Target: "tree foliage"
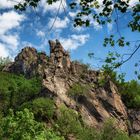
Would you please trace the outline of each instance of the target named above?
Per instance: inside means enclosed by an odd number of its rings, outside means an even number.
[[[41,89],[41,81],[38,79],[37,78],[27,79],[22,76],[18,76],[14,74],[4,72],[0,72],[0,105],[0,110],[3,110],[5,112],[9,107],[14,108],[16,108],[24,102],[30,100],[36,96],[39,92]]]
[[[0,72],[4,67],[5,66],[10,63],[11,63],[11,59],[8,57],[2,58],[4,57],[0,57]]]
[[[102,130],[99,133],[92,128],[87,127],[81,120],[81,116],[75,111],[64,106],[60,110],[58,118],[54,122],[54,126],[55,132],[49,129],[39,122],[35,120],[33,113],[42,119],[42,122],[45,115],[50,119],[53,115],[54,111],[54,104],[52,100],[43,98],[33,99],[39,92],[41,88],[40,82],[35,78],[26,80],[23,76],[17,76],[13,74],[6,73],[0,72],[0,111],[3,111],[6,117],[0,117],[1,122],[0,125],[0,139],[21,140],[35,139],[40,140],[62,140],[63,138],[56,135],[57,132],[67,139],[70,133],[71,134],[78,139],[83,140],[121,140],[139,140],[140,138],[136,136],[130,137],[125,133],[115,128],[113,122],[107,122]],[[105,26],[109,23],[116,23],[117,32],[118,36],[113,35],[105,36],[103,46],[110,46],[114,47],[116,44],[121,47],[127,46],[131,45],[129,41],[124,39],[126,38],[121,35],[119,28],[118,15],[122,17],[127,13],[130,20],[127,23],[127,27],[133,32],[140,32],[140,4],[138,3],[131,8],[129,4],[129,0],[104,0],[102,5],[99,4],[98,0],[81,0],[77,1],[70,1],[69,6],[74,12],[78,11],[73,23],[74,27],[80,26],[89,27],[94,20],[98,25]],[[106,59],[102,69],[103,73],[103,79],[104,81],[109,74],[111,80],[115,82],[119,87],[123,99],[127,107],[132,108],[140,108],[140,84],[135,81],[128,82],[124,82],[124,75],[118,76],[114,70],[129,60],[140,47],[140,43],[134,52],[130,56],[127,60],[116,61],[120,58],[120,55],[118,54],[109,53]],[[16,10],[25,11],[29,7],[36,8],[41,0],[25,0],[14,6]],[[87,92],[86,88],[83,85],[76,84],[70,89],[69,94],[71,96],[78,96]],[[11,107],[15,109],[22,104],[23,108],[28,107],[29,109],[24,109],[21,111],[15,113],[11,110],[8,116],[6,110]],[[0,59],[0,71],[6,63],[7,65],[7,60],[3,59]],[[46,3],[51,4],[59,0],[46,0]],[[92,57],[94,54],[92,53],[88,56]],[[85,68],[86,71],[89,68]],[[29,112],[31,111],[34,113]]]
[[[61,106],[60,111],[60,113],[58,119],[55,123],[55,131],[57,131],[67,139],[68,139],[69,136],[73,136],[75,138],[79,140],[139,140],[140,137],[136,135],[129,136],[126,132],[124,132],[118,128],[117,129],[117,124],[115,120],[116,119],[111,118],[106,121],[105,122],[103,128],[102,128],[99,130],[96,129],[85,125],[80,118],[79,114],[74,111],[75,110],[70,109],[65,106]]]
[[[106,62],[102,67],[102,71],[99,76],[100,77],[98,83],[102,86],[106,85],[107,79],[111,80],[112,81],[116,84],[121,95],[123,101],[128,108],[140,108],[140,83],[138,81],[134,80],[132,80],[128,82],[125,81],[125,75],[124,73],[118,74],[114,69],[114,67],[118,66],[118,63],[114,62],[116,61],[116,57],[115,59],[114,54],[110,53],[108,57],[106,58],[105,62]],[[119,57],[121,55],[115,54]]]
[[[103,139],[112,140],[122,140],[120,139],[129,140],[139,140],[139,136],[130,137],[125,133],[115,128],[112,122],[105,124],[104,128],[98,131],[85,125],[83,121],[81,116],[75,110],[67,108],[66,106],[61,106],[59,111],[55,110],[54,103],[52,99],[44,98],[43,97],[34,99],[30,98],[24,98],[24,100],[21,99],[16,91],[20,91],[20,86],[23,81],[26,83],[26,88],[27,93],[32,93],[30,94],[25,94],[26,96],[31,97],[37,94],[39,89],[30,89],[30,82],[35,84],[35,80],[33,83],[32,79],[28,80],[21,76],[17,76],[13,74],[5,73],[1,73],[3,74],[0,85],[1,95],[4,95],[5,92],[7,98],[5,99],[1,96],[1,105],[5,110],[6,106],[5,102],[9,103],[9,100],[12,96],[9,97],[10,93],[13,92],[14,98],[17,100],[13,100],[13,103],[23,101],[23,103],[20,108],[23,111],[17,111],[10,110],[10,115],[5,112],[0,114],[0,139],[12,139],[16,140],[20,139],[23,140],[27,139],[34,140],[34,139],[41,140],[59,140],[68,139],[69,137],[73,137],[80,140],[105,140]],[[122,96],[128,96],[128,103],[129,101],[128,107],[135,107],[140,102],[135,100],[139,95],[140,87],[138,83],[134,82],[128,84],[127,82],[122,91],[123,92]],[[76,96],[80,94],[84,94],[85,87],[81,87],[81,85],[75,85],[71,93],[76,92]],[[16,85],[18,86],[13,86],[13,88],[8,88],[10,84],[6,83],[6,81],[8,82],[10,81],[13,85],[12,81]],[[46,123],[45,127],[42,123],[36,121],[38,120]],[[57,111],[57,117],[51,118]],[[2,87],[2,82],[5,83],[3,90]],[[7,109],[11,107],[8,103]],[[47,122],[51,123],[51,126],[49,123],[49,129]],[[127,91],[132,91],[131,94]],[[45,121],[47,117],[48,121]],[[19,85],[16,83],[21,83]],[[16,104],[16,106],[21,104]],[[16,108],[13,109],[17,110]],[[125,90],[125,95],[124,93]],[[30,99],[28,100],[25,99]]]
[[[3,118],[2,118],[0,126],[0,139],[18,140],[62,140],[64,139],[60,137],[55,134],[52,130],[46,129],[44,125],[42,123],[35,121],[33,113],[28,110],[29,109],[25,109],[22,111],[16,112],[16,114],[14,114],[13,110],[10,110],[10,114]]]
[[[120,86],[120,90],[122,98],[124,102],[128,108],[140,108],[140,83],[136,82],[138,81],[133,80],[132,81],[126,82],[122,85]]]
[[[60,115],[58,117],[57,121],[55,122],[55,126],[54,126],[56,131],[59,131],[61,134],[62,135],[67,139],[70,135],[77,139],[82,140],[97,140],[99,135],[98,134],[94,128],[90,128],[85,125],[82,121],[82,119],[80,119],[80,115],[75,111],[66,107],[67,106],[61,106],[60,111]]]
[[[140,40],[135,40],[131,41],[126,39],[124,35],[122,35],[119,26],[119,20],[123,18],[124,16],[128,19],[130,19],[125,22],[127,28],[131,30],[133,32],[140,32],[140,5],[138,2],[133,5],[130,5],[130,0],[103,0],[101,4],[98,0],[82,0],[76,1],[72,0],[74,1],[67,1],[67,3],[71,9],[74,13],[75,11],[76,15],[74,18],[74,22],[73,23],[74,27],[81,26],[87,27],[91,26],[93,22],[96,22],[98,26],[99,25],[106,27],[109,24],[115,24],[117,32],[114,34],[106,35],[104,39],[103,44],[104,47],[109,46],[113,47],[117,45],[121,47],[129,46],[133,45],[130,43],[135,42],[135,46],[133,46],[133,47],[137,48],[132,52],[133,53],[128,55],[128,60],[122,60],[120,63],[118,60],[117,68],[119,67],[132,58],[133,55],[137,52],[140,47]],[[29,7],[31,7],[36,8],[39,4],[40,0],[25,0],[25,1],[16,5],[15,4],[15,9],[22,11],[24,11]],[[52,4],[59,0],[46,0],[46,3],[51,4]],[[62,0],[60,0],[60,6],[62,4]],[[67,9],[64,9],[64,13],[65,11]],[[140,78],[139,74],[138,77]]]
[[[138,140],[140,137],[136,135],[130,136],[125,132],[124,132],[118,128],[117,129],[117,125],[114,119],[112,118],[110,119],[109,119],[105,122],[100,134],[100,140]]]
[[[20,107],[21,110],[25,109],[23,108],[27,108],[32,112],[33,112],[36,118],[40,120],[47,120],[52,119],[53,115],[54,115],[55,109],[54,101],[52,99],[40,97],[40,98],[35,99],[31,101],[23,103]]]
[[[140,9],[140,5],[139,3],[135,4],[132,8],[129,4],[130,0],[123,0],[125,1],[119,0],[103,0],[103,2],[101,5],[98,0],[80,0],[78,1],[73,1],[68,3],[70,7],[73,11],[78,10],[78,12],[74,20],[74,23],[73,23],[75,27],[80,26],[86,26],[86,27],[90,26],[93,20],[97,22],[99,25],[103,25],[103,26],[109,23],[114,22],[114,23],[119,24],[118,21],[119,15],[125,16],[124,15],[129,12],[129,16],[128,16],[130,19],[127,24],[128,28],[130,28],[132,32],[136,31],[140,32],[140,14],[139,16]],[[114,35],[111,35],[110,38],[105,38],[104,45],[105,47],[108,43],[112,46],[114,46],[116,42],[119,46],[129,46],[130,43],[129,42],[125,42],[123,35],[122,37],[119,31],[118,25],[117,26],[117,31],[119,35],[119,37],[116,41],[113,39]],[[15,5],[15,9],[22,11],[26,10],[27,7],[31,7],[36,8],[39,4],[40,0],[26,0],[22,3],[17,4],[19,5]],[[59,0],[47,0],[46,3],[51,4]]]
[[[71,88],[68,90],[68,96],[69,96],[75,99],[79,96],[81,95],[85,95],[89,92],[89,88],[88,85],[83,85],[79,83],[74,83],[76,84],[73,84]]]

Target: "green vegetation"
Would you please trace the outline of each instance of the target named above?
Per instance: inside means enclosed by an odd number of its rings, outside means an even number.
[[[114,68],[118,68],[117,67],[122,64],[116,62],[116,61],[120,56],[120,55],[116,53],[116,54],[111,53],[110,52],[105,61],[105,63],[102,67],[102,71],[99,76],[98,84],[101,86],[105,86],[109,80],[113,81],[113,83],[115,83],[118,88],[123,100],[123,101],[128,108],[140,108],[140,83],[138,81],[134,80],[127,82],[126,83],[124,79],[125,75],[124,73],[120,74],[114,71]]]
[[[4,57],[0,57],[0,71],[2,71],[2,69],[3,69],[5,65],[9,64],[11,61],[9,57],[3,58]]]
[[[9,107],[11,108],[15,108],[15,109],[20,105],[26,101],[33,99],[39,92],[41,88],[41,81],[38,79],[37,78],[27,79],[22,76],[16,76],[18,75],[2,72],[0,72],[0,105],[0,111],[4,111],[5,113]]]
[[[98,82],[100,86],[105,86],[107,83],[107,78],[109,81],[109,79],[115,83],[118,88],[119,91],[122,97],[122,99],[125,104],[128,108],[140,108],[140,83],[138,81],[134,80],[128,81],[130,82],[125,82],[124,77],[126,75],[122,74],[117,74],[117,72],[113,71],[110,67],[109,68],[108,65],[104,66],[102,70],[104,71],[100,74],[100,80],[99,78]]]
[[[109,119],[111,120],[108,120],[105,122],[104,127],[101,132],[101,140],[119,140],[119,138],[123,139],[124,140],[129,140],[129,139],[128,135],[124,132],[120,131],[120,130],[115,128],[115,123],[113,119]]]
[[[133,80],[129,82],[125,82],[124,84],[120,86],[120,92],[122,96],[122,98],[124,102],[128,108],[140,108],[140,83],[136,82],[138,81]]]
[[[70,109],[64,105],[60,107],[60,108],[56,110],[54,101],[52,99],[44,97],[38,97],[41,90],[41,84],[40,80],[36,78],[28,79],[21,75],[17,75],[9,73],[0,72],[0,131],[0,139],[3,140],[5,139],[12,140],[62,140],[67,139],[71,137],[76,138],[76,140],[139,140],[140,136],[134,135],[130,136],[126,133],[116,128],[116,125],[113,120],[108,120],[104,125],[102,129],[98,130],[91,128],[84,124],[80,115],[76,110]],[[107,77],[110,72],[110,77],[118,86],[125,103],[127,107],[132,108],[140,108],[140,85],[137,81],[124,82],[122,77],[117,78],[117,74],[106,67],[105,72]],[[76,100],[80,95],[85,95],[89,92],[90,86],[85,84],[75,83],[68,92],[68,95]],[[9,108],[10,110],[8,114]]]
[[[71,109],[69,109],[65,106],[61,106],[60,111],[60,116],[58,116],[58,120],[56,122],[57,126],[56,127],[59,132],[60,132],[63,136],[68,137],[66,136],[72,133],[73,134],[77,134],[80,129],[81,129],[81,125],[78,119],[78,115]]]
[[[87,127],[81,120],[79,114],[77,114],[74,110],[70,109],[69,109],[65,106],[61,106],[59,114],[57,120],[53,123],[53,128],[47,127],[47,124],[38,122],[36,121],[32,112],[25,108],[23,111],[19,111],[15,113],[10,108],[8,115],[2,118],[0,118],[0,139],[17,140],[63,140],[72,137],[76,138],[78,140],[139,140],[140,136],[136,135],[128,136],[128,134],[116,128],[115,121],[111,119],[106,122],[105,123],[103,128],[99,131],[95,130],[97,129]]]
[[[125,74],[124,73],[120,74],[116,74],[118,73],[114,71],[114,68],[118,66],[119,64],[114,61],[118,58],[112,57],[114,56],[111,52],[110,54],[106,59],[106,64],[102,66],[102,73],[100,73],[99,77],[100,77],[98,81],[99,85],[104,86],[105,86],[108,80],[110,80],[114,82],[118,88],[119,91],[125,104],[128,108],[140,108],[140,83],[138,81],[134,80],[128,81],[130,82],[125,82],[124,78],[125,76]],[[119,57],[119,55],[117,54],[115,55]]]
[[[75,85],[74,83],[70,89],[69,88],[68,94],[69,96],[75,99],[77,99],[77,97],[79,97],[81,95],[86,95],[89,91],[89,86],[87,85],[83,85],[79,83],[75,83]]]
[[[86,127],[82,121],[80,115],[75,111],[71,109],[69,109],[65,106],[61,106],[60,111],[60,113],[56,122],[55,123],[54,127],[56,131],[57,131],[67,139],[70,135],[76,138],[76,139],[83,140],[98,140],[96,139],[98,135],[95,130],[95,129]]]
[[[29,110],[28,109],[24,109],[23,111],[16,112],[16,114],[14,114],[13,110],[10,110],[10,114],[9,114],[0,121],[0,139],[5,140],[3,139],[14,140],[62,140],[64,139],[58,136],[51,130],[45,128],[45,124],[44,126],[42,123],[35,121],[33,113],[29,112]]]
[[[102,130],[101,131],[99,140],[139,140],[140,138],[140,136],[135,135],[131,136],[128,136],[128,134],[122,131],[115,127],[117,127],[117,124],[116,124],[114,119],[110,119],[106,121]]]
[[[84,27],[84,28],[93,26],[93,21],[95,21],[97,25],[102,26],[100,27],[106,28],[106,26],[111,25],[116,22],[116,31],[115,33],[109,32],[111,33],[105,33],[103,40],[101,37],[101,42],[103,42],[103,46],[105,47],[109,46],[110,47],[115,47],[119,46],[120,47],[126,47],[127,50],[129,45],[130,46],[135,49],[130,53],[122,55],[121,59],[118,62],[118,66],[119,66],[125,63],[130,60],[135,53],[139,50],[140,46],[140,40],[136,40],[130,41],[127,36],[127,35],[122,33],[121,31],[122,29],[120,25],[122,23],[124,23],[123,18],[118,18],[120,17],[124,17],[129,20],[125,21],[124,27],[126,26],[133,33],[135,32],[140,33],[140,20],[139,16],[140,10],[140,6],[139,2],[134,1],[132,5],[132,0],[105,0],[101,1],[97,0],[79,0],[77,1],[69,1],[68,0],[67,5],[70,9],[69,8],[68,12],[74,12],[76,15],[74,17],[73,23],[72,23],[75,28],[78,27]],[[16,3],[18,4],[14,6],[15,9],[20,11],[25,12],[26,9],[31,8],[37,8],[39,5],[40,0],[27,0],[22,3]],[[59,1],[57,0],[46,0],[46,4],[50,5],[55,3]],[[89,57],[93,57],[94,53],[90,52]],[[63,8],[63,2],[60,2],[60,7],[62,6]],[[59,12],[59,7],[57,10],[58,14]],[[140,67],[139,61],[137,63]],[[66,12],[64,7],[64,13]],[[140,78],[140,74],[138,74],[139,76],[138,77]],[[64,14],[66,17],[68,16]]]
[[[47,56],[45,52],[39,52],[37,53],[39,57],[43,55],[46,55],[46,60],[49,61],[49,56]],[[41,64],[42,62],[41,63],[40,59],[38,63]]]
[[[67,139],[69,136],[73,136],[74,137],[78,140],[139,140],[140,138],[140,136],[136,135],[129,136],[128,134],[118,129],[116,124],[114,120],[112,119],[107,120],[105,123],[103,128],[99,131],[96,130],[96,129],[88,127],[83,123],[81,118],[79,114],[77,114],[74,110],[70,109],[69,109],[65,106],[61,106],[60,111],[59,117],[58,117],[57,121],[56,121],[54,126],[54,130],[57,131]]]
[[[34,99],[33,101],[27,102],[22,105],[21,105],[20,109],[28,108],[31,112],[33,112],[36,118],[40,120],[47,119],[52,119],[52,118],[54,114],[55,108],[54,101],[52,99],[40,97],[41,98]]]

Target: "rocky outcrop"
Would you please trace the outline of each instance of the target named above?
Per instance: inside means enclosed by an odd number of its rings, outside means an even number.
[[[130,131],[131,133],[140,134],[140,109],[132,109],[128,111],[129,118],[130,124]]]
[[[42,67],[47,66],[47,58],[46,54],[42,52],[43,53],[38,53],[36,49],[29,47],[25,47],[27,48],[22,49],[21,53],[18,54],[15,59],[14,63],[10,64],[12,65],[7,66],[2,70],[4,71],[8,71],[18,74],[22,74],[26,76],[28,78],[39,75],[43,75],[44,71],[43,73],[44,68]]]
[[[108,89],[110,89],[110,91],[105,89],[102,87],[95,89],[94,87],[90,89],[90,92],[85,96],[81,96],[79,99],[79,103],[82,104],[81,110],[80,111],[83,116],[85,116],[85,119],[89,125],[98,127],[102,126],[102,123],[108,118],[116,118],[117,126],[123,130],[127,131],[127,123],[126,125],[127,119],[127,113],[124,104],[123,104],[119,95],[117,89],[114,84],[110,81],[109,84]],[[87,119],[88,118],[90,119]]]
[[[91,126],[98,128],[102,127],[103,122],[110,118],[115,118],[118,127],[119,127],[123,130],[128,131],[128,125],[127,123],[129,118],[131,122],[133,131],[138,133],[140,129],[139,118],[140,118],[139,113],[133,112],[129,113],[129,117],[128,118],[127,112],[125,106],[122,101],[116,86],[114,84],[110,79],[106,79],[106,86],[99,86],[98,82],[100,73],[99,71],[90,70],[84,65],[77,62],[71,62],[69,54],[67,51],[66,52],[58,40],[55,41],[49,41],[50,47],[50,56],[46,56],[46,54],[42,52],[43,53],[38,53],[34,48],[28,47],[24,48],[18,55],[15,59],[15,62],[4,68],[4,71],[12,72],[18,74],[24,74],[28,78],[32,77],[37,75],[42,77],[43,92],[42,95],[47,97],[50,96],[54,98],[57,107],[59,108],[60,105],[63,104],[79,112],[80,112],[82,118],[85,123]],[[88,92],[83,95],[78,96],[76,100],[68,96],[68,91],[74,83],[79,83],[83,85],[88,85]]]
[[[70,57],[68,52],[64,50],[64,49],[61,44],[57,39],[55,43],[55,41],[50,41],[52,40],[49,41],[50,47],[50,63],[54,65],[58,68],[61,68],[70,69],[71,65]]]

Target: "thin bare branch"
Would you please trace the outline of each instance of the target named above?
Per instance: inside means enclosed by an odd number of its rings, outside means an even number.
[[[140,43],[138,46],[130,55],[126,60],[122,60],[121,65],[122,65],[131,59],[134,55],[139,49],[140,47]]]
[[[52,25],[48,31],[48,35],[49,35],[54,26],[56,21],[59,14],[60,9],[62,4],[62,0],[61,0],[57,11],[56,15],[52,24]]]

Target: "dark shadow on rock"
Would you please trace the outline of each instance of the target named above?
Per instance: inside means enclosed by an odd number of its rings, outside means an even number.
[[[86,97],[81,95],[81,96],[78,97],[78,102],[86,107],[90,114],[95,117],[95,118],[98,122],[102,122],[102,120],[103,122],[102,117],[93,104],[88,101]]]

